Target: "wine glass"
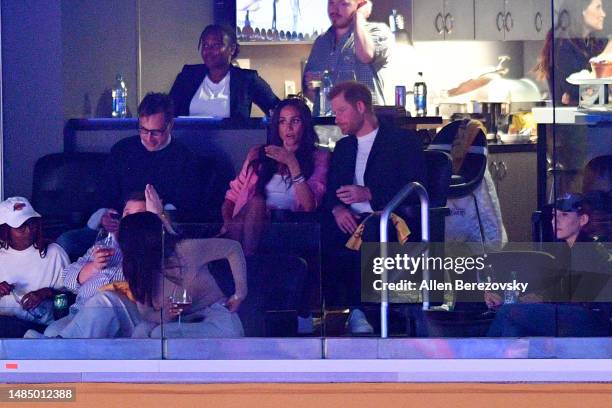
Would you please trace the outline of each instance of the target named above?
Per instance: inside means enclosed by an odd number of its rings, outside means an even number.
[[[113,247],[113,235],[105,230],[104,228],[100,228],[97,235],[95,240],[94,247],[102,249],[112,249]]]
[[[484,269],[477,269],[476,274],[477,282],[481,284],[486,283],[492,283],[492,275],[493,273],[491,264],[487,264]],[[487,305],[487,311],[482,314],[488,316],[496,313],[495,308]],[[485,290],[485,297],[487,292]]]
[[[184,310],[188,308],[192,303],[192,298],[187,289],[183,286],[177,285],[174,289],[171,298],[171,302],[173,307],[179,309],[178,319],[179,329],[181,328],[181,316]]]

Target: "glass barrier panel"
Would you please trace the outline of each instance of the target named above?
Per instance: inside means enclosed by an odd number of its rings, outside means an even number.
[[[260,224],[176,224],[177,236],[164,234],[164,278],[162,291],[168,300],[162,311],[163,320],[160,326],[156,326],[155,333],[168,341],[167,358],[195,358],[194,350],[181,350],[175,339],[211,341],[206,355],[214,355],[215,347],[219,346],[218,353],[228,353],[233,344],[216,340],[260,337],[273,338],[315,338],[321,336],[320,318],[322,314],[320,288],[320,233],[315,214],[303,214],[272,210],[270,223]],[[271,351],[270,346],[264,345],[265,350]],[[247,347],[243,341],[239,347]]]
[[[0,250],[2,261],[2,275],[0,279],[0,337],[8,359],[161,359],[160,341],[133,335],[143,319],[124,275],[125,259],[118,240],[118,233],[110,233],[102,229],[98,231],[85,228],[81,230],[71,230],[58,241],[70,249],[75,261],[71,263],[60,245],[53,243],[39,251],[34,245],[24,250],[19,250],[12,247]],[[158,217],[149,212],[130,216],[131,226],[142,216],[153,217],[154,227],[151,235],[161,243],[162,239],[161,224]],[[128,242],[132,258],[143,259],[133,240]],[[161,252],[154,253],[149,259],[149,265],[159,265],[162,259]],[[134,237],[136,233],[124,234],[124,238]],[[27,265],[27,274],[23,269]],[[67,338],[71,343],[64,343]],[[131,267],[132,272],[138,268]]]

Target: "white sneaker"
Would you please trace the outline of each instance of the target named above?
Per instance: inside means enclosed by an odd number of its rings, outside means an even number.
[[[38,339],[47,338],[43,334],[33,329],[30,329],[26,331],[23,337],[24,338],[34,339]]]
[[[314,332],[314,324],[312,315],[307,316],[309,317],[305,317],[297,316],[297,333],[300,334],[313,334]]]
[[[357,309],[353,309],[350,314],[347,320],[346,325],[351,334],[373,334],[374,330],[370,323],[367,320],[365,314],[361,310]]]

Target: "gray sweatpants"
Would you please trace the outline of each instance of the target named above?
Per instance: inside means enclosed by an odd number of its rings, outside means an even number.
[[[134,330],[133,337],[168,338],[221,338],[244,337],[244,331],[240,320],[237,314],[231,312],[224,306],[217,302],[202,310],[188,314],[182,317],[181,324],[176,321],[160,324],[142,321]]]
[[[90,298],[76,313],[72,312],[68,315],[50,324],[43,334],[48,337],[55,337],[59,335],[63,338],[102,338],[131,337],[135,328],[142,320],[135,304],[121,294],[110,291],[103,291]]]

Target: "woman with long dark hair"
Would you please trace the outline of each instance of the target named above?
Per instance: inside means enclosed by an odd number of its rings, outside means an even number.
[[[329,163],[329,154],[316,148],[317,135],[314,128],[310,110],[301,99],[291,98],[280,101],[271,118],[269,145],[253,147],[248,154],[240,173],[230,184],[222,209],[224,224],[222,231],[225,236],[242,242],[245,253],[249,256],[255,252],[262,227],[268,218],[268,209],[278,209],[294,211],[313,212],[319,207],[326,189],[326,180]]]
[[[586,69],[590,70],[590,59],[601,54],[605,54],[611,50],[607,39],[597,37],[597,33],[603,31],[606,14],[603,8],[603,0],[566,0],[560,7],[558,21],[555,27],[548,32],[535,69],[538,79],[548,81],[550,91],[555,103],[566,105],[577,105],[579,101],[578,87],[567,82],[566,78],[573,73]]]
[[[130,292],[136,302],[142,321],[134,330],[133,337],[189,337],[196,338],[219,337],[238,337],[243,335],[242,325],[236,312],[247,294],[246,269],[246,262],[239,244],[232,240],[213,238],[176,241],[175,237],[163,233],[162,222],[155,214],[146,212],[126,216],[121,222],[118,235],[119,244],[123,257],[123,273],[129,285]],[[235,293],[227,299],[208,270],[207,264],[212,261],[227,258],[234,279]],[[185,305],[173,298],[179,291],[184,291],[191,304]],[[179,314],[183,322],[176,321]]]
[[[266,115],[279,101],[267,82],[258,75],[257,70],[243,69],[231,64],[239,54],[239,46],[235,32],[232,28],[214,24],[206,27],[202,32],[199,39],[198,46],[204,64],[190,65],[185,65],[177,77],[170,91],[170,95],[174,103],[176,116],[202,116],[228,118],[243,120],[249,119],[253,102],[259,106]]]
[[[12,197],[0,203],[0,337],[22,337],[29,328],[38,328],[53,321],[52,306],[54,291],[63,287],[62,271],[70,262],[65,252],[59,245],[47,243],[43,235],[41,217],[24,197]]]

